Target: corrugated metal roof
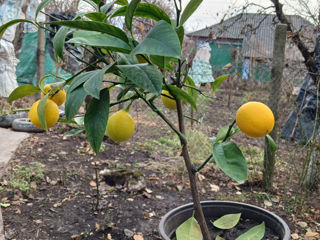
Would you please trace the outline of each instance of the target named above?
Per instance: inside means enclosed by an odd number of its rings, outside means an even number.
[[[257,14],[247,13],[245,14],[240,14],[228,19],[221,23],[187,34],[188,36],[198,38],[226,39],[237,39],[242,41],[242,55],[246,57],[265,58],[271,58],[273,49],[274,35],[275,24],[280,22],[275,15],[267,14]],[[300,30],[303,36],[310,39],[314,39],[314,31],[315,27],[307,20],[297,15],[291,15],[286,17],[291,22],[295,29]]]

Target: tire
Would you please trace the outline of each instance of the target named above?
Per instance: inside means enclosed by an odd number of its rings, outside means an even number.
[[[14,120],[18,118],[23,118],[27,116],[27,113],[23,112],[19,112],[21,113],[7,115],[1,116],[0,117],[0,127],[7,128],[11,127]]]
[[[30,118],[17,118],[19,119],[15,119],[12,124],[12,129],[16,131],[26,132],[37,133],[44,132],[45,130],[38,128],[31,123],[29,119]]]

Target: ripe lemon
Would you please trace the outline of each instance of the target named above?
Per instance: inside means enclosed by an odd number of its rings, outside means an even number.
[[[57,104],[51,100],[47,99],[45,107],[45,118],[47,127],[49,128],[56,124],[59,118],[59,110]],[[33,125],[34,125],[39,128],[43,128],[40,122],[37,111],[38,106],[40,102],[40,100],[39,100],[35,102],[30,109],[29,114],[29,118]]]
[[[160,96],[162,97],[161,98],[163,103],[166,108],[173,110],[177,109],[176,101],[174,99],[168,98],[171,97],[173,98],[173,96],[168,92],[170,91],[164,90],[163,89],[161,93],[164,94]],[[166,95],[170,97],[163,96],[164,95]]]
[[[122,142],[128,140],[132,135],[134,131],[134,127],[135,127],[134,121],[131,116],[127,111],[123,110],[119,110],[111,116],[108,120],[107,127],[107,132],[106,130],[107,136],[111,139],[116,142]]]
[[[247,135],[255,138],[264,136],[271,132],[274,126],[275,121],[274,116],[272,112],[268,106],[260,102],[256,102],[252,101],[242,105],[238,110],[236,114],[236,122],[241,131]]]
[[[62,105],[65,101],[66,97],[66,93],[64,89],[62,89],[58,91],[54,96],[50,97],[51,100],[55,102],[58,106]],[[52,87],[50,87],[52,86],[48,84],[44,86],[44,90],[46,94],[50,91],[51,91]],[[55,87],[52,89],[57,90],[58,88],[58,87]],[[45,94],[41,93],[41,97],[45,96],[43,95]]]

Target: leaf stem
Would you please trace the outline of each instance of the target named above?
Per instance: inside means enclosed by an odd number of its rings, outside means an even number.
[[[235,119],[232,123],[233,124],[230,124],[226,135],[222,142],[225,142],[230,135],[233,125],[237,122],[236,121]]]
[[[210,161],[213,156],[213,154],[210,154],[206,160],[200,165],[202,166],[199,166],[196,170],[196,172],[198,172],[203,169],[206,164]]]

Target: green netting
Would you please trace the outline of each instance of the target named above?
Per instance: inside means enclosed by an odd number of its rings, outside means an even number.
[[[36,31],[31,33],[25,33],[22,44],[21,52],[18,57],[20,62],[18,64],[16,70],[17,79],[19,86],[25,84],[31,84],[36,85],[36,80],[37,76],[36,72],[37,64],[37,46],[38,40],[37,36],[38,34]],[[56,62],[52,59],[48,50],[47,44],[46,42],[45,53],[45,75],[50,74],[56,75],[60,77],[67,78],[73,76],[67,72],[62,69],[56,69]],[[55,77],[49,77],[45,79],[45,84],[51,83],[51,82],[55,81]]]

